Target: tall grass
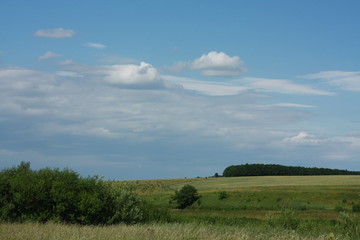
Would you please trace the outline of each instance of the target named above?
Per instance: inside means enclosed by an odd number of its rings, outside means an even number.
[[[178,240],[182,239],[217,240],[253,240],[260,239],[265,240],[269,239],[276,240],[322,240],[327,239],[328,234],[305,236],[294,231],[290,230],[269,227],[263,226],[259,227],[249,226],[235,226],[196,224],[184,224],[180,223],[135,225],[130,226],[126,225],[98,226],[65,225],[52,223],[40,224],[35,223],[13,224],[2,223],[0,226],[0,239],[13,240],[58,240],[62,239],[73,240],[78,240],[82,239],[91,240],[116,240],[120,239],[125,240],[160,240],[165,239]],[[342,236],[337,236],[333,234],[335,240]]]

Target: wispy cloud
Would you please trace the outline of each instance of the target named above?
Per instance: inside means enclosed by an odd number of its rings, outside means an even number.
[[[84,77],[84,76],[76,72],[66,71],[58,71],[57,70],[56,75],[63,77],[77,78],[81,78]]]
[[[162,78],[167,81],[181,86],[185,89],[195,91],[199,93],[204,94],[215,96],[225,96],[236,95],[242,92],[247,91],[267,92],[272,93],[292,94],[309,95],[321,95],[330,96],[335,94],[331,92],[315,89],[310,86],[299,84],[294,83],[290,80],[278,79],[254,78],[247,77],[236,80],[223,82],[207,81],[194,79],[186,77],[182,77],[167,75],[163,75]],[[295,107],[294,103],[291,107]],[[289,103],[287,106],[290,107]],[[298,104],[297,107],[300,107]],[[305,107],[304,105],[301,107]]]
[[[285,138],[284,139],[283,141],[287,143],[305,145],[316,145],[321,143],[322,141],[322,140],[316,137],[316,136],[303,131],[294,136]]]
[[[275,104],[272,105],[282,107],[299,108],[317,108],[317,106],[311,105],[298,104],[292,103],[279,103]]]
[[[51,59],[60,57],[63,55],[55,53],[54,53],[50,51],[47,51],[47,52],[43,54],[43,55],[38,58],[38,60],[41,60],[39,61],[44,60]]]
[[[101,49],[103,49],[107,47],[106,45],[98,43],[88,42],[84,44],[86,45],[85,46],[92,48]]]
[[[162,76],[162,78],[168,82],[170,82],[178,85],[187,90],[195,91],[202,94],[213,96],[227,96],[236,95],[247,90],[249,90],[249,88],[242,86],[237,86],[230,84],[222,82],[216,82],[202,81],[184,77],[180,77],[167,75]]]
[[[75,31],[70,29],[58,28],[54,28],[56,29],[42,29],[35,32],[34,35],[38,37],[53,38],[69,38],[75,35]]]
[[[328,81],[331,85],[339,87],[342,89],[350,91],[360,91],[360,72],[335,71],[325,71],[314,74],[311,74],[303,76],[304,78],[313,79],[322,79]]]
[[[269,92],[274,92],[286,94],[298,94],[321,95],[328,95],[326,96],[334,95],[334,93],[322,90],[315,89],[310,86],[293,83],[292,81],[284,79],[273,79],[263,78],[247,77],[237,81],[244,84],[250,88],[260,91]]]

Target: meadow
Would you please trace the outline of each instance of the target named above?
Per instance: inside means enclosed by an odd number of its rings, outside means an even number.
[[[134,181],[111,181],[114,186],[125,186],[133,188],[136,193],[159,208],[169,210],[171,215],[171,222],[159,222],[131,225],[120,224],[104,226],[94,226],[66,225],[52,222],[43,224],[33,223],[0,223],[0,239],[16,240],[21,239],[153,239],[328,239],[360,239],[360,224],[358,212],[353,210],[360,202],[360,176],[267,176],[263,177],[207,178],[179,179],[142,180]],[[197,188],[202,200],[183,210],[175,209],[175,203],[169,201],[170,197],[185,184],[190,184]]]

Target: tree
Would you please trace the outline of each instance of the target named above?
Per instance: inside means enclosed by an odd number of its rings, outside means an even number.
[[[38,170],[31,170],[29,162],[23,162],[17,167],[6,169],[0,171],[0,222],[3,221],[28,221],[43,222],[52,221],[68,223],[87,224],[117,224],[121,222],[128,224],[133,224],[147,221],[168,220],[168,214],[165,210],[161,212],[138,197],[132,189],[121,186],[116,186],[95,176],[86,178],[82,177],[77,173],[68,169],[63,170],[46,168]]]
[[[177,208],[182,209],[186,208],[186,207],[190,206],[195,202],[199,200],[201,196],[199,195],[196,189],[196,188],[191,185],[184,185],[181,189],[180,191],[175,191],[175,195],[173,197],[172,195],[172,200],[174,200],[178,203]]]

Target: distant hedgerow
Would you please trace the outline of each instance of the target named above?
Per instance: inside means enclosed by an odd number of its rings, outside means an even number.
[[[37,221],[41,222],[54,221],[70,223],[89,224],[111,224],[123,222],[129,224],[137,223],[146,221],[152,218],[151,214],[156,211],[136,195],[131,189],[125,188],[115,188],[109,183],[95,176],[86,178],[80,177],[78,173],[68,169],[63,170],[46,168],[35,171],[30,169],[30,163],[23,162],[18,166],[0,171],[0,220],[7,221]]]

